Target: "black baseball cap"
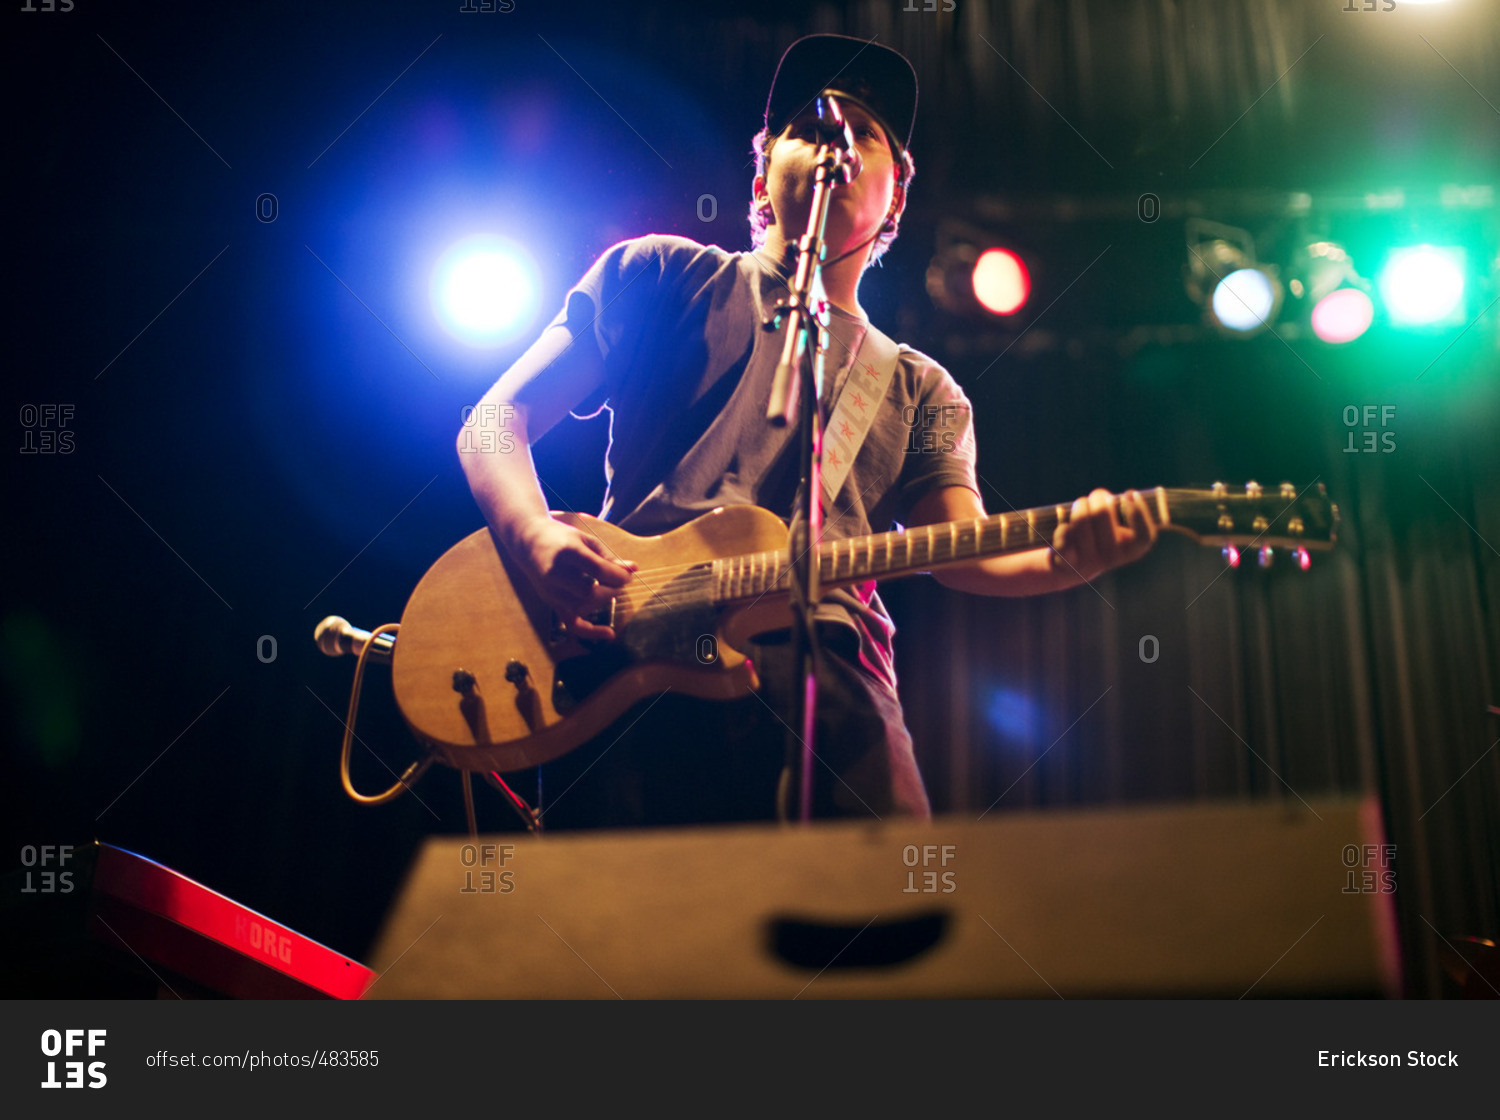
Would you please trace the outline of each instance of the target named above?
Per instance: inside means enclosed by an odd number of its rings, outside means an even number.
[[[774,77],[766,107],[765,126],[773,137],[827,89],[857,101],[878,118],[893,146],[903,153],[910,144],[917,102],[917,77],[911,64],[901,53],[870,40],[834,34],[817,34],[797,40],[783,54]]]

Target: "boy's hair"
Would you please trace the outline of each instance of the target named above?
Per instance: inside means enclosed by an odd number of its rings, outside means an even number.
[[[756,176],[765,176],[771,153],[777,138],[763,127],[752,139],[752,153],[755,159]],[[759,249],[764,245],[769,224],[764,213],[752,200],[749,209],[749,218],[753,247]],[[867,267],[879,260],[898,235],[899,230],[894,223],[888,223],[879,234],[867,262]],[[898,152],[892,145],[892,151],[900,168],[899,182],[903,190],[908,189],[915,172],[914,160],[908,151]]]

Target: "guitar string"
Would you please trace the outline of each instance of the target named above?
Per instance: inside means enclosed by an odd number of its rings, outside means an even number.
[[[1065,507],[1065,516],[1057,519],[1057,506],[1004,514],[992,514],[980,519],[981,523],[980,537],[989,536],[994,529],[1001,528],[1003,532],[1001,547],[1018,549],[1022,546],[1006,543],[1013,530],[1025,525],[1032,528],[1041,527],[1036,534],[1040,540],[1042,529],[1053,529],[1070,521],[1071,507]],[[868,540],[872,538],[887,537],[887,552],[891,544],[917,538],[916,530],[927,526],[918,526],[906,532],[877,533],[855,538],[839,538],[823,542],[822,548],[832,548],[852,540]],[[712,563],[714,561],[700,561],[695,564],[637,570],[639,578],[649,575],[670,577],[675,574],[683,574],[699,564]],[[1218,500],[1202,497],[1206,492],[1166,490],[1166,494],[1185,496],[1179,500],[1189,501],[1193,498],[1202,498],[1204,504]],[[774,549],[715,559],[735,559],[748,560],[781,553],[785,550]],[[971,526],[973,519],[958,519],[952,522],[935,524],[932,528],[940,530],[949,525]],[[1015,519],[1009,524],[1001,526],[1001,517]],[[1043,515],[1033,519],[1026,519],[1027,512]],[[1192,511],[1184,508],[1180,513],[1191,516]],[[941,542],[942,538],[933,533],[933,540]],[[867,550],[872,546],[864,544],[863,549]]]
[[[638,570],[635,574],[644,584],[647,577],[670,581],[670,585],[658,590],[647,587],[640,590],[624,587],[614,597],[617,603],[640,611],[654,606],[664,608],[701,598],[701,584],[719,582],[721,574],[714,571],[712,561]],[[1001,529],[1000,551],[991,555],[1024,550],[1025,546],[1042,547],[1047,543],[1042,531],[1068,524],[1071,506],[1063,506],[1063,516],[1058,517],[1058,507],[1054,506],[1002,515],[993,514],[983,518],[976,544],[995,529]],[[1163,489],[1162,493],[1179,504],[1179,520],[1185,521],[1201,511],[1197,507],[1211,507],[1216,511],[1226,498],[1254,501],[1254,496],[1239,494],[1219,496],[1200,490]],[[736,598],[749,597],[764,591],[765,569],[757,573],[753,562],[744,564],[741,573],[724,576],[730,583],[751,580],[749,588],[722,601],[731,602]],[[894,545],[899,541],[915,541],[915,534],[893,532],[869,535],[885,538],[884,561],[890,563]],[[842,559],[829,557],[833,571],[825,578],[841,582],[853,576],[860,559],[851,552],[849,574],[843,576],[836,574]],[[765,550],[736,557],[747,562],[784,554],[781,550]],[[1018,530],[1024,524],[1028,529],[1027,539],[1012,545],[1007,542],[1013,527]],[[930,554],[925,559],[911,560],[908,546],[906,563],[941,562],[952,557]],[[779,590],[788,568],[778,565],[770,588]],[[832,550],[840,543],[860,537],[825,542],[822,547]],[[679,581],[695,568],[700,568],[686,587]],[[934,534],[930,536],[930,545],[942,544],[944,539]],[[947,525],[971,525],[971,519],[960,519]],[[1031,520],[1026,517],[1027,512],[1043,515]],[[1001,517],[1016,520],[1001,526]],[[1029,544],[1033,535],[1039,543]]]
[[[981,519],[981,535],[988,535],[989,531],[1000,527],[1001,518],[1015,518],[1011,525],[1003,526],[1002,548],[1020,547],[1006,544],[1013,527],[1018,528],[1022,525],[1052,529],[1067,524],[1071,518],[1071,506],[1063,506],[1063,517],[1057,517],[1057,505],[1003,514],[991,514]],[[1216,508],[1224,500],[1206,491],[1163,489],[1165,494],[1183,506],[1179,511],[1179,521],[1189,520],[1199,511],[1192,508],[1199,504]],[[919,526],[905,532],[876,533],[861,537],[825,541],[821,547],[828,548],[847,541],[884,537],[891,538],[888,543],[915,538],[915,530],[928,527]],[[648,575],[667,576],[688,571],[696,565],[674,565],[666,567],[638,570],[636,574],[641,577]],[[932,529],[941,529],[949,525],[970,525],[974,519],[958,519],[951,522],[935,524]],[[743,554],[742,559],[778,553],[783,550],[763,550],[755,553]],[[1227,498],[1245,500],[1247,495],[1231,494]],[[1033,519],[1026,518],[1028,513],[1040,515]],[[1145,493],[1156,493],[1154,489]]]
[[[767,568],[757,569],[756,561],[773,556],[785,556],[781,550],[769,550],[745,555],[736,558],[745,561],[739,573],[716,573],[711,566],[693,574],[694,565],[637,570],[636,576],[644,581],[651,576],[659,583],[665,578],[666,585],[656,588],[647,587],[639,590],[626,586],[614,597],[617,603],[629,609],[665,608],[700,598],[702,585],[726,580],[731,583],[749,583],[748,588],[725,597],[724,602],[753,597],[766,592]],[[851,555],[847,572],[840,574],[838,569],[845,564],[845,558],[829,557],[821,567],[833,569],[821,578],[840,583],[848,579],[873,578],[874,572],[859,572],[862,557]],[[937,563],[953,559],[952,553],[944,556],[939,548],[922,558],[912,559],[909,550],[899,565]],[[769,590],[785,590],[783,583],[790,571],[785,565],[776,565]],[[1008,545],[1002,538],[1001,547],[1007,551],[1019,551],[1028,545],[1028,540]],[[891,547],[889,541],[882,559],[889,564],[896,550]],[[939,546],[948,542],[934,534],[931,544]],[[897,533],[894,540],[906,540],[906,535]],[[691,573],[688,584],[680,581]],[[1011,535],[1007,526],[1005,537]],[[1042,542],[1031,547],[1043,547]]]

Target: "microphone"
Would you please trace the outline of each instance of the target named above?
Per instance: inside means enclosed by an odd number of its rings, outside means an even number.
[[[371,632],[356,628],[341,616],[328,616],[318,623],[315,629],[314,639],[321,652],[331,657],[359,654],[371,638]],[[388,633],[381,635],[370,647],[369,659],[389,663],[394,649],[395,636]]]
[[[853,133],[835,96],[831,91],[825,90],[816,97],[816,132],[820,143],[831,147],[842,153],[843,159],[837,174],[840,182],[847,185],[856,180],[862,171],[862,159],[855,143]]]

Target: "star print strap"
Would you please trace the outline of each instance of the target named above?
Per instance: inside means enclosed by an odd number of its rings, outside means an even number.
[[[829,357],[836,361],[841,352],[845,355],[836,389],[837,395],[824,433],[821,482],[825,509],[833,510],[835,498],[849,473],[877,412],[884,402],[898,365],[900,352],[897,344],[873,326],[832,319],[828,326],[830,341]]]

